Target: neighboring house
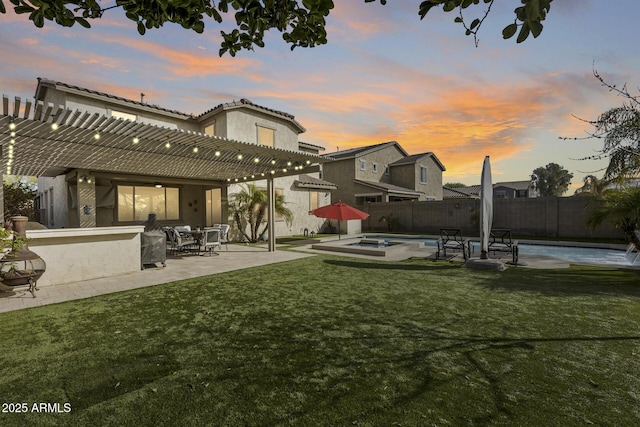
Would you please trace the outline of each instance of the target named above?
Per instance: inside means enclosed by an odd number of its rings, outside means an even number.
[[[444,186],[443,189],[443,199],[453,199],[468,198],[479,199],[479,185],[476,193],[475,186],[471,187],[457,187],[453,188]]]
[[[361,206],[368,202],[383,202],[409,200],[443,200],[442,172],[446,169],[432,152],[410,155],[395,141],[334,152],[323,155],[335,161],[323,164],[323,179],[336,184],[338,188],[333,193],[333,201],[339,200],[352,205]]]
[[[513,181],[511,182],[507,182],[495,183],[493,186],[493,194],[494,198],[526,198],[537,197],[537,193],[531,185],[531,181]],[[458,187],[453,188],[443,187],[444,199],[461,198],[479,198],[481,185],[472,185],[474,186]]]
[[[35,99],[51,107],[85,112],[108,119],[125,119],[113,123],[128,123],[120,128],[148,124],[138,137],[160,134],[165,129],[180,131],[175,142],[169,136],[160,144],[172,150],[172,143],[192,137],[201,142],[215,160],[198,159],[198,146],[180,147],[183,151],[173,159],[165,155],[163,159],[167,172],[164,176],[119,171],[118,162],[125,162],[126,156],[88,169],[68,167],[50,170],[39,178],[38,187],[41,222],[49,228],[110,226],[142,223],[153,211],[161,223],[168,225],[208,226],[217,223],[230,223],[224,200],[241,189],[241,182],[251,182],[260,188],[267,188],[267,179],[258,179],[273,168],[275,193],[284,195],[286,205],[294,214],[293,224],[288,225],[276,216],[275,235],[299,234],[303,229],[316,230],[324,221],[308,213],[310,209],[330,203],[330,193],[336,186],[319,179],[319,169],[304,168],[310,161],[302,161],[307,154],[317,156],[323,147],[299,141],[298,136],[306,130],[292,115],[255,104],[246,99],[221,104],[197,116],[47,79],[39,79]],[[146,155],[149,162],[158,161],[152,153],[140,153],[142,163]],[[226,179],[220,179],[221,173],[205,171],[216,167],[227,172]],[[261,175],[246,173],[254,166],[263,168]],[[87,199],[84,191],[88,185],[92,192]],[[188,161],[193,156],[192,168]],[[138,135],[131,144],[137,144]],[[251,145],[259,146],[252,151]]]

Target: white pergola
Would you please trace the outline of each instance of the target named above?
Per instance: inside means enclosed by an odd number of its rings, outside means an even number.
[[[269,229],[274,230],[274,178],[318,171],[318,164],[330,160],[314,154],[280,149],[207,135],[198,132],[167,128],[118,118],[54,107],[43,103],[23,102],[16,96],[13,101],[3,94],[0,121],[1,168],[3,175],[56,176],[73,169],[87,170],[91,173],[116,173],[172,179],[187,179],[224,185],[266,179],[269,196]],[[275,237],[269,232],[269,250],[275,250]]]

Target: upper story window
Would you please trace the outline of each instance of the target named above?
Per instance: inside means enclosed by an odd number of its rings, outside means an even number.
[[[389,169],[389,165],[385,165],[384,168],[384,173],[385,175],[389,175],[390,174]]]
[[[215,123],[213,123],[211,124],[206,126],[204,130],[204,133],[207,135],[211,136],[215,136]]]
[[[495,198],[506,198],[506,190],[498,190],[493,194],[495,194]]]
[[[270,128],[262,127],[264,126],[257,125],[257,138],[258,144],[273,147],[275,146],[275,130]]]
[[[319,193],[316,191],[310,191],[309,194],[309,210],[311,210],[315,209],[319,207]]]
[[[377,163],[372,163],[372,172],[374,173],[378,173],[378,167]]]
[[[123,119],[136,122],[135,121],[137,120],[137,116],[134,114],[127,113],[115,110],[111,110],[111,116],[116,118]]]
[[[366,169],[366,162],[365,160],[361,160],[359,161],[360,169],[361,171],[365,171]]]
[[[421,166],[420,169],[420,183],[427,183],[427,168],[423,166]]]

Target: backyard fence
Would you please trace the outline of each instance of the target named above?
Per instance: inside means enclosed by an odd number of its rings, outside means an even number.
[[[542,197],[532,198],[493,199],[493,228],[502,228],[511,229],[514,235],[524,236],[568,238],[597,238],[624,239],[624,233],[606,221],[592,233],[586,225],[586,219],[589,211],[585,197]],[[479,217],[480,199],[448,199],[443,201],[370,203],[366,204],[361,208],[371,216],[362,222],[362,231],[388,231],[387,219],[389,215],[397,221],[392,230],[398,232],[415,232],[438,235],[441,228],[460,228],[466,236],[475,236],[479,235]]]

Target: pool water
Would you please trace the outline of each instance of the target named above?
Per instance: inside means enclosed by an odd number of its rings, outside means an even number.
[[[627,260],[624,250],[567,246],[544,245],[532,244],[518,244],[519,256],[534,255],[541,255],[553,257],[576,263],[591,263],[608,265],[631,266],[633,258]],[[437,247],[435,239],[424,238],[418,237],[414,238],[404,237],[397,238],[393,236],[379,236],[367,236],[367,238],[378,239],[384,239],[394,241],[421,242],[427,247]],[[479,242],[472,241],[476,254],[479,250]]]

